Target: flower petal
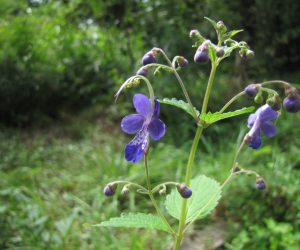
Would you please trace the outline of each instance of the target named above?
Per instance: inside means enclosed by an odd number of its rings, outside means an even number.
[[[137,112],[138,113],[144,116],[148,116],[147,115],[150,111],[150,107],[151,107],[149,98],[146,96],[142,94],[135,94],[133,98],[133,103],[135,108]]]
[[[255,113],[253,114],[251,114],[248,118],[248,126],[250,129],[253,125],[257,118],[257,114]]]
[[[273,110],[268,104],[263,105],[260,109],[260,111],[259,115],[261,119],[261,120],[266,121],[276,119],[278,115],[277,111]]]
[[[160,113],[160,105],[158,101],[157,100],[156,98],[154,101],[154,107],[153,116],[157,118],[159,117]]]
[[[148,127],[149,132],[152,139],[154,140],[158,140],[162,137],[164,136],[165,132],[165,125],[160,119],[156,118],[152,118],[152,119]]]
[[[262,144],[261,138],[260,135],[260,130],[257,130],[253,135],[251,141],[248,142],[248,145],[254,149],[258,149]]]
[[[142,127],[145,120],[145,118],[143,115],[137,114],[131,114],[133,115],[129,115],[123,118],[121,122],[121,128],[124,132],[129,134],[133,134],[140,130]]]
[[[126,145],[125,150],[125,156],[126,160],[130,162],[135,163],[141,160],[146,149],[148,145],[148,141],[149,135],[148,131],[144,128],[142,128],[136,135],[133,140],[132,140]]]
[[[266,137],[274,137],[276,135],[277,131],[276,127],[275,126],[271,121],[267,121],[267,122],[262,123],[261,128]]]

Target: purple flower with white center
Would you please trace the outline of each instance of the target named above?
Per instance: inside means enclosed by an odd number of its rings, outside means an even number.
[[[261,138],[261,129],[265,135],[265,136],[270,137],[271,137],[275,136],[277,131],[276,128],[272,122],[272,120],[276,119],[278,117],[278,113],[271,108],[268,104],[264,104],[266,105],[261,106],[255,113],[250,115],[248,119],[248,127],[252,129],[248,132],[248,139],[247,141],[249,146],[253,148],[254,149],[256,149],[260,147],[262,143]]]
[[[122,119],[121,124],[121,128],[125,133],[130,134],[136,134],[136,136],[126,145],[125,150],[125,156],[126,160],[130,162],[135,163],[141,160],[144,154],[147,149],[149,142],[149,136],[156,141],[163,137],[165,133],[165,125],[159,118],[160,106],[157,100],[154,100],[154,107],[152,107],[149,98],[142,94],[135,94],[133,98],[133,104],[137,112],[137,114],[128,115]]]

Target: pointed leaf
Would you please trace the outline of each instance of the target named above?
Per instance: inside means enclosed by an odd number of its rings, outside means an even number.
[[[176,98],[168,99],[170,98],[165,98],[162,100],[158,100],[160,103],[165,104],[171,105],[179,108],[183,110],[192,116],[194,116],[192,109],[192,107],[187,103],[181,100],[177,100]],[[195,112],[197,116],[197,118],[200,114],[200,112],[194,107],[193,107]]]
[[[253,112],[255,108],[256,107],[250,106],[252,107],[243,108],[238,110],[225,113],[216,112],[214,113],[209,112],[205,114],[201,114],[200,116],[200,120],[205,123],[207,124],[211,124],[223,119],[224,119],[240,115]]]
[[[217,31],[218,29],[217,23],[213,20],[207,17],[203,17],[210,22]]]
[[[201,175],[192,180],[191,183],[192,196],[188,199],[187,208],[188,206],[187,213],[187,217],[186,221],[189,222],[195,218],[200,219],[207,215],[216,207],[221,196],[221,188],[219,183],[214,180],[203,175]],[[181,211],[181,206],[183,198],[180,195],[177,190],[173,189],[171,193],[167,196],[165,204],[167,210],[170,215],[179,220]]]
[[[237,34],[243,31],[242,29],[240,30],[233,30],[226,33],[222,35],[222,41],[224,41],[231,38]]]
[[[130,213],[126,214],[122,214],[121,217],[114,217],[107,221],[104,221],[99,224],[92,225],[92,226],[97,227],[119,227],[138,228],[148,228],[160,230],[168,232],[170,232],[168,228],[164,223],[160,217],[152,215],[153,214],[135,213]]]

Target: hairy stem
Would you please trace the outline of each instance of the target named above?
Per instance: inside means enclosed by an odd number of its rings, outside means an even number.
[[[290,87],[291,85],[289,82],[280,80],[269,80],[271,81],[266,81],[261,83],[262,86],[273,84],[277,84],[276,83],[281,85],[285,87],[286,88]]]
[[[193,142],[190,152],[189,158],[188,160],[185,179],[185,184],[189,187],[192,174],[192,169],[196,151],[204,128],[202,126],[198,126]],[[174,246],[174,250],[179,250],[183,236],[184,228],[186,222],[187,208],[187,199],[183,199],[182,202],[181,212],[178,231],[177,234],[176,241]],[[212,62],[212,66],[205,95],[202,107],[202,114],[206,113],[209,99],[217,66],[216,62]]]
[[[196,121],[198,121],[198,118],[196,113],[194,109],[194,107],[191,101],[188,93],[183,82],[176,69],[168,57],[162,49],[160,49],[160,51],[168,63],[169,65],[173,70],[173,72],[178,81],[180,85],[184,95],[186,99],[186,100],[191,107],[192,113],[193,111],[193,116]]]
[[[243,140],[239,147],[235,153],[235,154],[232,165],[231,170],[229,175],[225,180],[221,186],[220,189],[222,190],[228,184],[231,179],[235,174],[233,170],[235,166],[237,159],[245,143],[245,141]],[[197,219],[201,213],[206,207],[210,205],[210,204],[218,194],[220,192],[218,191],[212,196],[206,204],[199,212],[190,222],[186,227],[183,232],[184,233],[186,232]]]
[[[147,153],[145,153],[144,158],[145,171],[147,184],[148,190],[148,194],[151,201],[153,205],[156,210],[157,214],[161,217],[162,220],[168,228],[170,232],[174,235],[176,234],[172,227],[170,225],[167,220],[163,214],[160,210],[155,199],[151,190],[151,186],[150,182],[148,166],[147,157]]]
[[[221,108],[219,112],[222,113],[234,102],[246,93],[243,91],[239,93],[233,97]]]

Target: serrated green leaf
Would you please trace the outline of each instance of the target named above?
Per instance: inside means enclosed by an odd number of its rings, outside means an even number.
[[[233,30],[226,33],[222,35],[222,42],[226,40],[231,38],[237,34],[243,31],[242,29],[240,30]]]
[[[207,124],[211,124],[223,119],[229,118],[240,115],[253,112],[255,108],[252,106],[250,107],[244,108],[234,111],[223,113],[217,112],[213,113],[209,112],[205,114],[201,114],[200,116],[200,120],[205,123]]]
[[[207,17],[203,17],[210,22],[216,30],[218,30],[217,23],[213,20]]]
[[[189,114],[194,117],[194,112],[193,114],[192,108],[189,104],[181,100],[177,100],[176,98],[168,99],[170,98],[165,98],[162,100],[158,100],[160,103],[174,106],[179,108],[183,110]],[[200,114],[200,113],[194,106],[194,110],[197,116],[197,118]]]
[[[189,222],[195,218],[200,219],[207,215],[216,207],[221,196],[221,187],[219,183],[214,180],[203,175],[201,175],[192,180],[191,183],[192,196],[188,199],[187,204],[187,217],[186,221]],[[183,198],[180,195],[177,190],[173,189],[171,193],[167,196],[165,204],[167,210],[170,215],[179,220],[181,211],[181,206]]]
[[[160,217],[152,215],[153,214],[135,213],[129,213],[127,214],[122,214],[121,217],[114,217],[107,221],[104,221],[99,224],[91,225],[94,227],[118,227],[137,228],[147,228],[160,230],[168,232],[170,232],[168,228],[164,223]]]

